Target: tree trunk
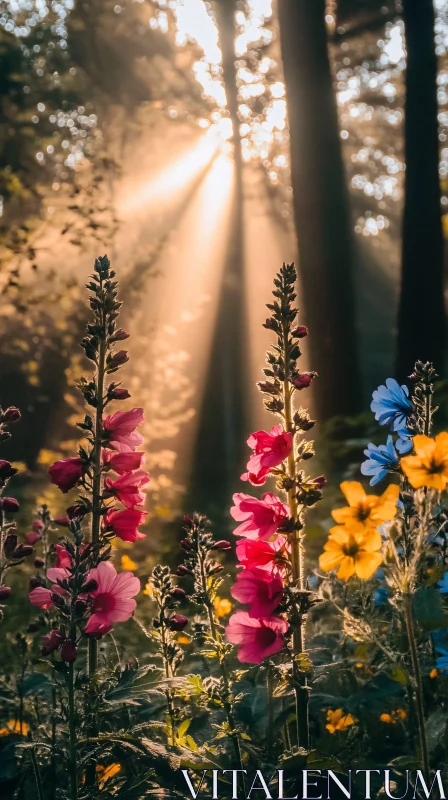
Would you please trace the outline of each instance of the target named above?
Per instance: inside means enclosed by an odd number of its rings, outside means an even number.
[[[401,289],[398,320],[397,377],[403,379],[411,372],[417,359],[433,361],[439,372],[443,369],[445,341],[444,266],[444,249],[440,200],[437,83],[437,62],[434,39],[434,10],[432,0],[403,0],[407,55],[405,121],[405,197],[403,223]]]
[[[318,371],[319,377],[315,384],[316,412],[321,420],[340,414],[352,414],[361,411],[361,389],[357,350],[357,334],[355,322],[353,276],[354,270],[354,246],[349,199],[340,138],[337,110],[329,57],[325,19],[325,0],[278,0],[283,61],[289,113],[292,183],[294,196],[294,211],[299,250],[299,271],[304,303],[304,311],[310,330],[309,348],[310,366]]]

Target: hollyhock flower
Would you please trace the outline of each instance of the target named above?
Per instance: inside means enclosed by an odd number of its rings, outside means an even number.
[[[233,500],[235,504],[230,510],[232,517],[241,523],[234,531],[234,535],[255,539],[269,539],[287,519],[290,512],[288,506],[272,493],[265,493],[261,500],[242,493],[233,494]]]
[[[51,567],[47,570],[46,575],[47,579],[51,581],[55,584],[61,581],[63,581],[71,577],[71,573],[69,569],[61,567]]]
[[[44,529],[44,525],[41,520],[37,519],[32,522],[32,524],[31,528],[33,532],[41,533]]]
[[[307,336],[308,334],[308,329],[307,327],[303,325],[299,325],[297,328],[292,331],[292,335],[297,338],[303,338]]]
[[[394,378],[387,378],[385,386],[381,385],[373,393],[372,398],[371,409],[375,414],[375,419],[382,425],[390,425],[392,430],[397,431],[402,428],[406,427],[407,418],[413,413],[413,406],[408,397],[409,393],[408,387],[404,385],[400,386]]]
[[[388,436],[387,443],[379,446],[369,443],[367,448],[363,453],[369,458],[361,464],[361,474],[371,477],[370,484],[371,486],[375,485],[381,481],[390,472],[399,469],[399,459],[394,445],[392,436]]]
[[[70,523],[70,520],[68,516],[59,516],[54,518],[54,523],[59,526],[64,527],[69,527]]]
[[[332,515],[337,523],[344,524],[354,532],[361,532],[376,528],[384,522],[392,520],[396,514],[399,489],[398,485],[390,485],[381,496],[366,495],[365,490],[359,482],[344,481],[340,487],[350,506],[333,510]]]
[[[437,435],[434,439],[424,435],[415,436],[413,442],[416,455],[406,456],[401,459],[401,465],[405,474],[414,489],[425,487],[444,491],[448,482],[448,433],[444,432]]]
[[[266,478],[269,474],[269,469],[265,468],[256,473],[249,472],[243,473],[240,477],[241,481],[249,482],[253,485],[264,485],[266,481]]]
[[[110,561],[101,561],[97,568],[90,570],[87,576],[87,581],[94,580],[98,586],[95,590],[90,592],[92,599],[92,612],[85,629],[86,634],[98,634],[106,627],[111,627],[114,623],[127,621],[132,615],[136,607],[136,602],[133,598],[140,590],[140,580],[130,572],[123,572],[118,574]]]
[[[259,664],[266,658],[280,651],[284,645],[284,635],[288,629],[288,622],[282,617],[274,616],[258,619],[250,617],[248,613],[243,611],[237,611],[230,618],[226,630],[226,635],[229,642],[239,645],[238,660],[243,663]]]
[[[57,556],[55,564],[55,568],[62,568],[66,569],[72,567],[72,558],[66,548],[61,545],[57,544],[55,546]]]
[[[167,620],[167,624],[168,628],[172,631],[182,631],[187,626],[189,621],[188,618],[183,615],[179,614],[175,614]]]
[[[106,476],[105,485],[109,493],[114,496],[124,505],[128,508],[144,504],[145,498],[145,492],[140,490],[150,482],[150,478],[147,472],[140,470],[122,474],[118,479],[114,480]]]
[[[106,368],[109,371],[116,369],[126,363],[129,359],[128,351],[123,350],[119,350],[115,354],[108,356]]]
[[[76,485],[83,475],[85,471],[85,464],[80,457],[71,457],[69,458],[60,460],[56,462],[50,467],[48,471],[51,483],[56,485],[65,494]]]
[[[133,542],[137,539],[145,538],[145,534],[138,531],[138,526],[143,523],[148,512],[130,508],[118,511],[113,508],[107,512],[104,518],[104,527],[113,531],[114,535],[125,541]]]
[[[266,617],[272,614],[278,606],[281,600],[284,589],[282,578],[278,573],[270,573],[265,570],[255,568],[242,570],[237,576],[236,583],[232,586],[231,591],[232,596],[241,603],[250,605],[249,612],[249,616],[257,618]]]
[[[6,586],[0,586],[0,601],[3,601],[8,599],[11,593],[11,588]]]
[[[248,478],[252,483],[251,476],[254,476],[256,483],[263,483],[270,469],[280,465],[288,456],[291,450],[293,438],[292,434],[284,431],[281,425],[277,425],[272,428],[270,433],[263,431],[258,431],[252,434],[247,441],[248,446],[253,449],[253,453],[247,464]]]
[[[63,643],[61,649],[61,658],[63,662],[70,663],[74,663],[77,655],[77,651],[75,643],[70,639],[66,639]]]
[[[319,567],[326,572],[338,568],[337,577],[341,580],[346,581],[355,574],[362,580],[368,580],[375,572],[384,559],[381,551],[382,541],[380,532],[373,529],[362,532],[354,532],[344,526],[335,526],[330,530],[330,534],[319,559]]]
[[[286,537],[279,535],[276,540],[272,542],[259,540],[247,539],[242,539],[237,543],[236,550],[237,557],[241,565],[247,569],[258,568],[272,572],[275,569],[282,570],[287,564],[287,555],[290,550]]]
[[[135,408],[129,411],[118,411],[111,415],[106,416],[103,420],[103,429],[105,434],[108,439],[110,447],[121,452],[127,452],[132,451],[143,443],[143,437],[135,429],[143,424],[145,419],[142,408]]]
[[[102,456],[103,464],[106,465],[117,473],[121,475],[125,473],[134,471],[139,469],[144,461],[144,453],[136,451],[124,452],[115,452],[105,449],[102,452]]]
[[[33,589],[29,594],[29,599],[32,604],[46,610],[53,607],[54,603],[52,597],[53,594],[63,594],[64,590],[56,584],[50,589],[40,586]]]

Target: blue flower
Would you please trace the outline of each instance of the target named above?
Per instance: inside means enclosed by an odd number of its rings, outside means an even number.
[[[378,483],[392,470],[398,468],[399,464],[397,453],[394,446],[392,436],[388,435],[387,444],[377,446],[369,442],[367,449],[363,452],[369,458],[361,464],[361,474],[371,477],[370,483],[371,487]]]
[[[438,582],[439,589],[440,593],[444,593],[442,594],[448,593],[448,572],[445,572],[442,579]]]
[[[375,606],[379,606],[384,605],[387,601],[388,595],[388,591],[386,587],[380,587],[374,590],[372,597]]]
[[[398,438],[395,444],[397,450],[400,454],[404,454],[409,453],[413,446],[412,438],[414,434],[406,427],[397,431]]]
[[[448,671],[448,650],[441,647],[435,647],[436,652],[440,654],[440,657],[436,661],[436,666],[438,670]]]
[[[385,386],[381,385],[373,393],[372,398],[371,409],[375,414],[375,418],[382,425],[389,424],[392,430],[397,431],[405,427],[407,419],[413,411],[413,407],[408,397],[409,391],[405,385],[400,386],[394,378],[387,378]]]

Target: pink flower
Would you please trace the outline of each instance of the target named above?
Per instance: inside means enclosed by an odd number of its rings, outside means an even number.
[[[104,561],[88,573],[87,581],[94,580],[98,587],[90,593],[92,598],[92,612],[84,632],[90,634],[98,634],[106,629],[110,630],[114,623],[127,621],[132,615],[136,607],[136,602],[133,598],[140,590],[140,582],[131,571],[118,574],[110,561]]]
[[[40,586],[33,589],[29,594],[29,599],[32,604],[46,610],[54,606],[52,595],[55,594],[63,595],[67,593],[62,588],[55,583],[50,589]]]
[[[72,458],[63,459],[56,462],[49,468],[48,472],[50,476],[51,483],[57,485],[63,493],[66,493],[76,485],[84,473],[85,469],[85,465],[83,461],[80,457],[70,457]]]
[[[145,535],[138,531],[138,526],[143,523],[148,512],[146,512],[136,509],[128,508],[123,510],[119,510],[112,509],[107,512],[104,518],[104,525],[106,529],[112,530],[115,535],[124,541],[134,542],[137,539],[145,538]]]
[[[238,660],[243,663],[260,664],[263,659],[280,651],[284,645],[284,635],[288,628],[288,622],[282,617],[274,616],[258,619],[250,617],[248,613],[243,611],[237,611],[230,618],[226,631],[226,635],[229,642],[239,645]]]
[[[114,496],[124,505],[128,508],[144,504],[145,498],[145,492],[141,491],[142,487],[147,485],[150,481],[148,473],[142,470],[135,470],[137,471],[122,474],[117,480],[107,477],[105,481],[105,485],[109,493]]]
[[[244,538],[237,543],[236,552],[237,557],[241,565],[247,569],[252,569],[255,567],[272,572],[275,569],[281,570],[284,565],[282,563],[290,549],[286,537],[279,535],[276,540],[272,542],[259,540],[248,539]]]
[[[238,573],[236,583],[232,586],[231,591],[232,596],[241,603],[250,605],[248,614],[252,618],[259,618],[266,617],[273,613],[280,603],[283,594],[284,588],[282,579],[278,573],[270,573],[265,570],[254,568],[252,569],[246,569]]]
[[[37,519],[32,522],[32,526],[31,527],[33,532],[41,533],[44,528],[44,525],[41,520]]]
[[[55,547],[57,556],[55,564],[55,568],[62,568],[66,569],[72,567],[72,559],[68,551],[62,545],[56,544]]]
[[[293,439],[292,434],[284,431],[281,425],[276,425],[271,429],[271,433],[264,431],[258,431],[252,434],[247,441],[248,444],[254,451],[247,464],[247,468],[248,472],[245,479],[258,485],[262,483],[268,474],[270,469],[280,465],[290,453]]]
[[[292,382],[296,389],[301,390],[309,387],[312,381],[318,374],[314,372],[304,372],[302,373],[297,373],[292,377]]]
[[[243,536],[252,539],[269,539],[285,521],[289,515],[289,508],[275,495],[271,493],[265,493],[261,500],[242,493],[235,493],[233,497],[234,505],[230,510],[232,517],[241,523],[234,532],[236,536]]]
[[[102,452],[102,457],[103,463],[120,475],[139,469],[144,461],[144,453],[135,451],[125,452],[111,452],[110,450],[104,449]]]
[[[109,444],[112,448],[121,452],[127,452],[132,451],[143,443],[143,437],[135,429],[144,423],[144,419],[143,408],[135,408],[129,411],[118,411],[111,415],[106,416],[103,420],[103,429],[109,440]]]
[[[34,531],[31,531],[26,533],[25,538],[26,542],[31,545],[33,545],[39,540],[42,538],[40,534]]]
[[[71,573],[68,568],[58,567],[52,567],[46,570],[46,578],[55,584],[59,581],[65,580],[71,577]]]

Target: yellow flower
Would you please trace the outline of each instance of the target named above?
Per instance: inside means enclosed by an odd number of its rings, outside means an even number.
[[[351,714],[344,714],[342,708],[335,710],[328,709],[327,714],[327,721],[326,728],[332,735],[337,731],[342,731],[346,729],[357,721]]]
[[[184,645],[188,645],[191,643],[191,639],[188,636],[184,635],[179,635],[176,640],[178,644]]]
[[[390,713],[384,713],[380,715],[380,720],[386,724],[396,725],[398,720],[403,720],[408,716],[405,710],[399,707],[397,710]]]
[[[414,489],[425,487],[442,491],[445,490],[448,480],[448,432],[442,432],[432,439],[424,435],[416,435],[413,440],[414,447],[416,455],[406,456],[401,459],[401,465],[405,474]]]
[[[0,729],[0,736],[8,736],[14,734],[18,734],[23,736],[27,736],[29,731],[29,726],[23,721],[21,725],[19,720],[10,719],[6,724],[6,726]]]
[[[438,674],[438,672],[436,668],[434,668],[430,671],[429,676],[431,679],[436,678]]]
[[[97,765],[96,768],[96,779],[100,790],[104,787],[105,783],[115,775],[121,770],[121,765],[117,763],[114,763],[107,766]]]
[[[399,487],[391,484],[381,496],[367,495],[361,483],[345,481],[340,487],[349,505],[345,507],[333,510],[332,515],[337,523],[346,525],[351,531],[362,532],[376,528],[384,522],[392,520],[396,513],[396,509],[399,493]]]
[[[353,532],[345,526],[335,526],[330,530],[330,534],[319,559],[319,567],[325,571],[330,571],[338,567],[337,578],[346,581],[355,574],[362,580],[366,580],[370,578],[382,562],[383,557],[380,551],[382,543],[379,531],[369,530],[363,533]]]
[[[121,558],[121,565],[124,570],[132,571],[133,570],[137,569],[137,565],[127,554],[123,554]]]
[[[216,597],[214,601],[214,611],[218,618],[227,616],[231,611],[234,605],[226,598]]]

